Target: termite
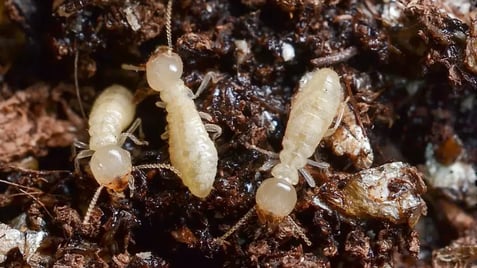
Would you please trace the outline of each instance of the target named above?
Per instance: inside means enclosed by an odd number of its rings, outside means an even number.
[[[217,171],[218,156],[217,151],[206,129],[220,133],[220,127],[212,125],[204,125],[193,100],[206,86],[213,75],[207,73],[195,96],[190,89],[186,86],[181,78],[183,71],[183,63],[181,57],[176,53],[172,52],[171,23],[172,1],[168,1],[166,20],[168,48],[159,47],[154,54],[150,56],[146,64],[146,75],[149,86],[154,90],[159,92],[163,103],[158,103],[159,108],[163,106],[167,112],[169,151],[171,164],[181,173],[182,182],[188,187],[192,194],[200,198],[205,198],[211,192]]]
[[[338,74],[331,69],[325,68],[307,74],[302,78],[298,92],[293,99],[289,117],[282,144],[283,148],[279,154],[280,162],[272,168],[271,174],[274,176],[263,181],[256,193],[256,208],[259,219],[263,222],[278,222],[286,218],[291,222],[289,215],[293,210],[297,202],[297,195],[294,185],[298,184],[298,171],[304,167],[327,132],[339,110],[344,94]],[[243,224],[244,220],[252,213],[248,214],[218,240],[223,241]],[[302,233],[298,232],[307,244],[311,244]]]
[[[133,96],[129,90],[122,86],[115,84],[105,89],[97,98],[94,103],[88,120],[90,140],[86,150],[79,152],[75,158],[75,169],[79,171],[79,160],[91,156],[89,164],[93,176],[98,183],[100,185],[91,201],[84,219],[83,223],[87,225],[93,209],[103,188],[105,187],[116,192],[121,192],[125,190],[128,185],[133,189],[133,178],[131,174],[133,169],[150,168],[165,168],[170,170],[176,172],[174,168],[166,164],[146,165],[132,167],[132,163],[130,153],[121,147],[127,138],[131,138],[136,144],[145,144],[131,134],[139,127],[141,120],[137,119],[132,123],[135,113],[136,106],[133,100]],[[76,143],[83,147],[87,146],[80,143]],[[124,132],[128,125],[132,125]]]

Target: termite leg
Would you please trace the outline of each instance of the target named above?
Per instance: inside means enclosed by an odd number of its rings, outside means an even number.
[[[315,187],[316,185],[314,178],[303,168],[298,169],[298,170],[310,187]]]
[[[143,141],[139,139],[134,135],[130,133],[124,132],[125,133],[121,133],[118,142],[118,144],[123,144],[127,138],[131,139],[136,145],[148,145],[148,143],[147,141]],[[122,143],[119,143],[120,142]]]
[[[161,101],[157,101],[155,104],[156,106],[162,109],[165,109],[166,108],[166,104],[165,103]]]
[[[263,154],[267,155],[272,158],[277,159],[279,158],[279,154],[274,152],[269,151],[258,147],[254,145],[247,143],[245,145],[247,149],[255,150]]]
[[[219,125],[213,124],[204,124],[205,128],[207,132],[212,133],[211,136],[214,141],[219,137],[220,137],[222,133],[222,129]]]
[[[219,76],[213,72],[208,72],[204,77],[202,82],[196,92],[193,96],[192,98],[194,99],[198,97],[206,88],[212,79],[213,84],[214,83],[218,82]]]
[[[141,123],[142,125],[142,120],[139,118],[137,118],[125,132],[126,133],[133,133],[135,130],[139,128],[140,130],[140,132],[142,132]]]
[[[198,113],[199,113],[200,118],[209,122],[212,122],[213,120],[212,116],[208,113],[199,111]]]
[[[269,151],[258,147],[254,145],[246,143],[245,146],[249,149],[255,150],[270,157],[274,159],[279,159],[279,154],[274,152]],[[309,159],[307,159],[307,164],[316,167],[320,169],[327,170],[330,166],[328,163],[324,162],[320,162]],[[261,170],[268,170],[263,167],[267,166],[277,164],[275,163],[266,163],[262,166]],[[305,176],[304,174],[305,179],[306,179],[310,186],[314,187],[310,181],[309,182],[306,174]],[[302,172],[300,169],[298,171]],[[308,175],[309,176],[311,177],[311,175]]]
[[[279,159],[272,158],[268,158],[264,163],[258,170],[261,171],[268,171],[270,170],[276,165],[280,162]]]
[[[92,156],[94,152],[95,151],[91,150],[87,149],[89,150],[84,150],[79,152],[76,156],[74,161],[75,173],[79,173],[80,169],[79,160],[85,158]]]
[[[205,127],[207,131],[208,132],[212,133],[212,139],[215,140],[222,135],[222,128],[219,126],[215,124],[204,124]],[[211,115],[207,113],[199,111],[199,115],[201,118],[202,119],[212,123],[213,119]]]
[[[327,130],[324,137],[328,137],[334,134],[340,125],[346,108],[347,102],[349,101],[349,97],[347,97],[345,101],[340,104],[339,112],[334,124],[333,127]]]
[[[140,136],[144,136],[141,125],[142,122],[140,118],[137,118],[125,132],[121,133],[118,139],[118,145],[120,145],[124,144],[125,140],[129,137],[135,144],[140,145],[146,145],[149,143],[146,141],[142,141],[132,134],[135,130],[139,128],[139,134]]]
[[[255,150],[271,158],[269,159],[267,159],[264,163],[259,169],[259,171],[267,171],[271,169],[280,162],[279,159],[279,154],[274,152],[263,149],[251,144],[247,143],[245,145],[247,149],[254,150]]]
[[[165,131],[161,134],[160,138],[163,140],[168,140],[169,138],[169,136],[168,125],[165,126]]]
[[[224,234],[218,238],[214,239],[221,244],[223,244],[227,238],[244,225],[247,220],[253,215],[256,209],[255,210],[255,206],[254,206],[232,227]]]
[[[327,170],[330,166],[331,165],[325,162],[321,162],[309,159],[307,159],[307,164],[315,167],[320,169]]]
[[[88,149],[89,145],[86,143],[81,141],[75,140],[73,144],[74,147],[80,149]]]
[[[279,159],[279,154],[274,152],[263,149],[251,144],[247,143],[245,145],[247,149],[254,150],[255,150],[261,153],[270,157],[259,169],[259,171],[267,171],[271,169],[277,164],[280,162]]]
[[[311,175],[305,168],[300,168],[298,170],[310,187],[315,187],[316,185],[314,178]],[[327,171],[330,165],[328,163],[324,162],[319,162],[309,159],[307,160],[307,164],[318,168],[322,170]]]
[[[77,150],[78,149],[84,150],[89,149],[89,145],[83,142],[76,140],[75,140],[73,144],[71,145],[72,155],[71,153],[71,158],[70,160],[76,159],[77,153],[78,153]]]

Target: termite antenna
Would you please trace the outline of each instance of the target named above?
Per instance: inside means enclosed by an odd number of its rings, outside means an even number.
[[[172,16],[172,8],[173,0],[169,0],[167,5],[166,16],[166,30],[168,46],[168,51],[169,55],[171,54],[172,50],[172,28],[171,24]]]
[[[227,238],[244,225],[247,220],[253,215],[256,209],[255,206],[254,206],[231,228],[224,234],[218,238],[216,238],[216,241],[220,242],[218,243],[223,243]]]
[[[292,226],[292,230],[302,239],[303,239],[305,243],[309,246],[313,245],[312,244],[312,243],[305,234],[302,228],[289,216],[287,216],[286,219],[288,223]]]
[[[91,216],[92,211],[97,202],[101,192],[104,187],[105,186],[100,186],[96,191],[91,201],[87,211],[85,217],[83,221],[83,225],[89,224],[88,223]]]
[[[74,80],[76,95],[77,99],[78,99],[80,111],[84,120],[86,120],[86,113],[85,113],[81,98],[80,93],[78,77],[78,66],[79,56],[79,52],[78,48],[76,44],[76,39],[75,42],[75,47],[76,53],[75,51],[74,66]]]
[[[135,171],[143,169],[167,169],[171,171],[177,175],[179,177],[181,177],[181,173],[175,168],[172,166],[168,164],[160,163],[157,163],[153,164],[146,164],[134,166],[133,169]]]

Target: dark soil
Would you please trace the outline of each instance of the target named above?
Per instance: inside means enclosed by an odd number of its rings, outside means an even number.
[[[4,267],[185,267],[193,263],[197,267],[339,267],[345,265],[370,267],[392,265],[399,267],[423,266],[470,265],[477,259],[477,193],[475,181],[469,181],[477,162],[477,22],[474,1],[421,0],[383,1],[248,0],[236,1],[215,0],[175,1],[172,16],[173,48],[184,61],[184,82],[193,90],[197,89],[206,73],[212,71],[220,76],[195,101],[199,111],[208,112],[224,132],[215,142],[219,155],[218,171],[212,193],[203,201],[192,195],[176,175],[168,170],[133,171],[135,189],[122,194],[102,193],[88,225],[82,225],[82,219],[98,185],[89,172],[87,159],[81,160],[82,172],[74,172],[74,140],[88,142],[86,121],[81,114],[74,81],[77,74],[82,103],[88,113],[96,96],[111,83],[122,84],[135,92],[139,104],[136,116],[142,119],[146,146],[137,145],[128,139],[124,147],[131,152],[134,165],[157,162],[169,163],[168,144],[159,138],[166,128],[165,111],[153,105],[160,99],[158,95],[150,95],[144,73],[122,69],[122,64],[142,66],[158,46],[165,45],[165,0],[136,0],[126,1],[104,0],[5,0],[0,7],[0,222],[6,224],[1,236]],[[410,163],[403,172],[408,174],[386,186],[397,196],[402,190],[426,201],[428,211],[415,226],[411,215],[402,212],[400,221],[333,203],[337,196],[350,203],[355,196],[346,192],[364,168],[359,162],[361,154],[337,156],[331,145],[338,135],[331,137],[317,148],[317,158],[330,164],[328,173],[311,166],[306,168],[314,177],[318,186],[311,188],[301,179],[297,187],[299,203],[291,215],[313,244],[308,247],[285,222],[273,228],[260,222],[255,215],[222,244],[216,240],[254,206],[256,189],[271,171],[260,169],[270,157],[250,148],[249,144],[274,152],[280,151],[292,98],[304,73],[328,66],[340,75],[351,113],[345,128],[359,127],[369,139],[374,153],[373,168],[395,160]],[[428,168],[431,157],[438,166],[464,165],[469,172],[443,186]],[[24,248],[7,246],[8,232],[45,233],[38,248],[31,240]],[[285,62],[282,50],[285,43],[293,46],[295,56]],[[238,40],[245,41],[250,51],[240,47]],[[398,209],[405,205],[396,201],[393,205]],[[416,218],[426,210],[424,203]],[[323,208],[316,199],[332,208]]]

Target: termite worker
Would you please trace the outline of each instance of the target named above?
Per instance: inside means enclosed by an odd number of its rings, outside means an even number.
[[[304,76],[299,89],[293,100],[285,133],[282,143],[283,148],[279,154],[280,162],[272,169],[271,173],[273,177],[269,178],[262,182],[256,193],[256,198],[257,208],[260,215],[268,217],[281,218],[288,216],[296,205],[297,197],[294,185],[298,184],[298,170],[304,167],[307,163],[307,159],[312,155],[329,128],[338,112],[340,104],[343,100],[343,91],[340,82],[339,77],[336,72],[327,68],[323,68],[315,71]]]
[[[280,162],[274,166],[270,174],[274,176],[263,181],[256,193],[256,203],[257,213],[261,221],[270,222],[276,222],[288,217],[296,205],[297,195],[294,185],[298,184],[298,171],[304,167],[327,132],[337,114],[344,95],[338,74],[331,69],[325,68],[307,74],[302,78],[298,92],[293,99],[290,112],[289,118],[282,143],[283,148],[279,155]],[[241,221],[218,240],[224,240],[237,229],[243,220]]]
[[[135,120],[127,131],[123,132],[126,127],[130,125],[134,118],[136,106],[133,100],[133,96],[128,89],[120,85],[115,84],[105,89],[97,98],[94,103],[88,120],[90,140],[86,150],[81,151],[75,158],[75,169],[79,171],[79,160],[91,156],[89,164],[93,176],[100,186],[92,199],[84,219],[84,224],[88,223],[92,209],[93,209],[101,191],[105,187],[116,192],[121,192],[125,190],[128,185],[132,188],[133,184],[133,179],[131,173],[133,169],[130,153],[121,147],[128,137],[138,144],[145,143],[139,141],[131,134],[141,123],[140,119]],[[166,168],[175,171],[173,168],[165,164],[158,164],[153,167],[149,165],[133,167],[134,169],[145,168]]]
[[[136,106],[133,102],[133,96],[126,88],[120,85],[112,85],[104,90],[96,99],[92,107],[88,122],[90,139],[88,146],[88,150],[83,150],[76,156],[75,163],[77,168],[79,159],[91,156],[90,164],[91,172],[99,184],[116,191],[121,191],[125,189],[129,181],[128,177],[132,168],[131,160],[129,152],[121,148],[128,134],[135,130],[141,121],[137,119],[127,132],[122,133],[124,129],[131,124],[135,113]]]
[[[181,57],[176,53],[172,52],[170,23],[170,19],[172,6],[172,1],[169,1],[167,15],[167,33],[169,46],[165,48],[160,46],[155,53],[150,57],[146,64],[146,75],[149,86],[154,90],[159,92],[167,113],[169,145],[169,151],[171,163],[181,174],[181,178],[184,184],[188,187],[192,194],[200,198],[208,196],[213,186],[217,170],[218,157],[216,148],[209,135],[193,100],[194,95],[181,78],[183,71],[183,63]],[[197,91],[199,94],[205,87],[210,79],[208,74]],[[209,129],[220,133],[220,130],[208,124]]]

